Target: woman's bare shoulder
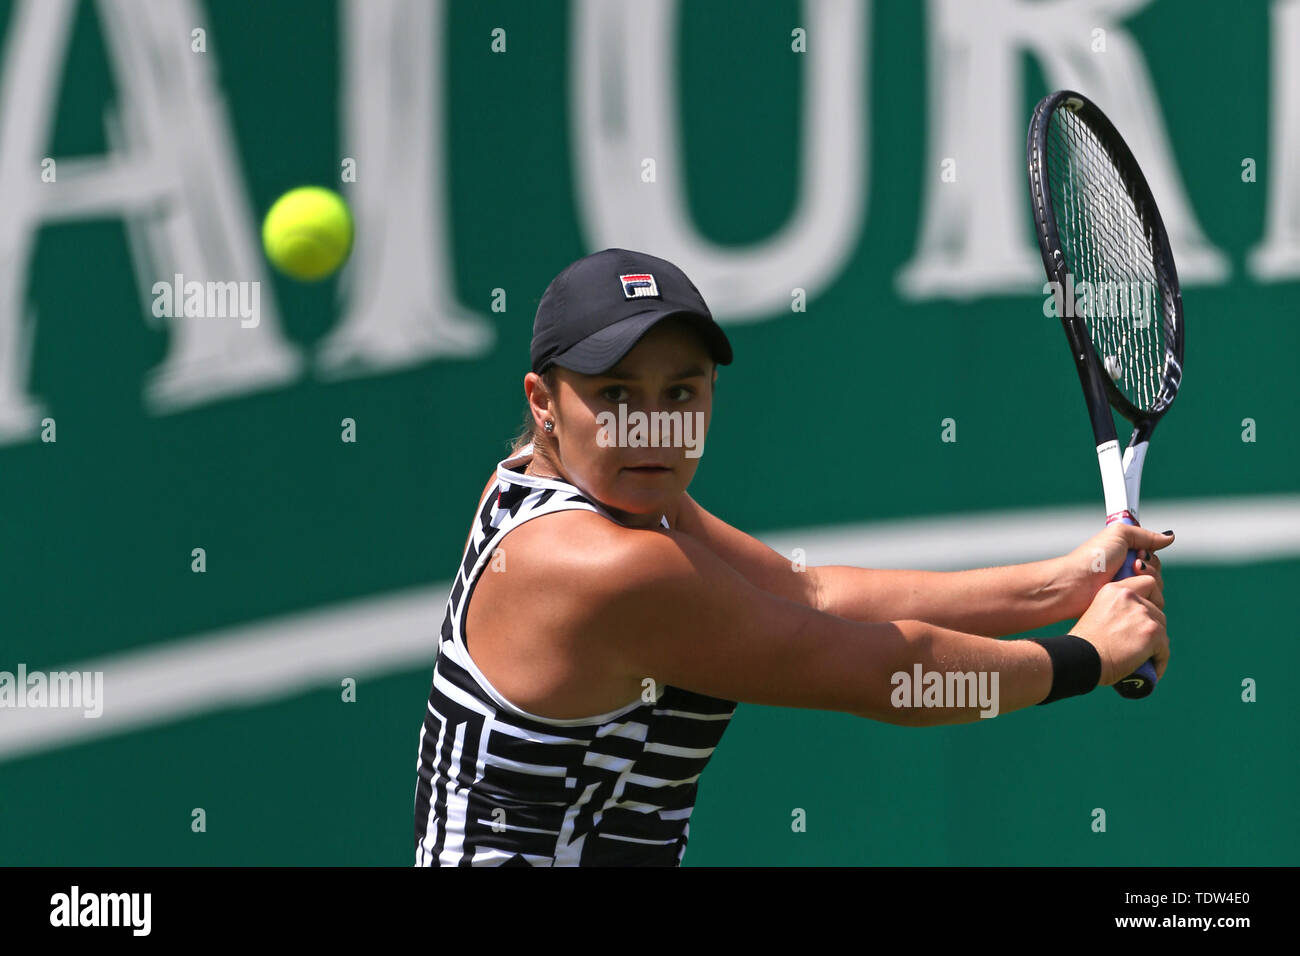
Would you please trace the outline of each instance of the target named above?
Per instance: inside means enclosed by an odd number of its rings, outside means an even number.
[[[622,559],[639,548],[644,549],[652,539],[663,537],[663,532],[658,530],[629,528],[586,508],[571,508],[533,517],[514,528],[502,540],[502,547],[527,558],[529,564],[563,574],[599,568]]]
[[[574,508],[533,517],[507,532],[497,543],[487,569],[477,587],[489,595],[489,602],[502,601],[501,608],[523,602],[554,622],[563,622],[567,625],[587,615],[590,610],[643,581],[647,574],[664,565],[663,547],[671,547],[669,531],[629,528],[588,509]]]

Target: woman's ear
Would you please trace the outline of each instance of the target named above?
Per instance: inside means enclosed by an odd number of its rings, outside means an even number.
[[[551,407],[553,398],[542,376],[530,371],[525,377],[524,386],[527,401],[535,422],[540,429],[544,420],[551,417]]]

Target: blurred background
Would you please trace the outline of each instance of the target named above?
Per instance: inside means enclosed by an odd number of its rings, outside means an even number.
[[[480,490],[521,422],[533,311],[550,278],[575,258],[614,245],[671,258],[693,278],[734,342],[736,364],[722,370],[707,452],[690,493],[721,518],[813,563],[953,569],[1043,559],[1075,548],[1105,520],[1091,435],[1059,322],[1044,316],[1043,276],[1026,203],[1023,139],[1033,104],[1051,89],[1073,87],[1097,101],[1130,141],[1170,227],[1188,322],[1184,386],[1146,461],[1142,523],[1178,534],[1163,556],[1173,665],[1153,698],[1131,703],[1109,692],[960,727],[908,731],[844,715],[742,705],[703,779],[684,865],[1295,864],[1299,731],[1293,706],[1300,551],[1300,466],[1295,371],[1300,342],[1300,2],[984,0],[764,2],[301,0],[10,0],[0,17],[0,670],[103,670],[104,714],[0,707],[0,862],[11,864],[410,864],[417,741],[447,592]],[[356,248],[337,278],[305,285],[273,273],[260,252],[259,220],[278,194],[303,183],[340,189],[357,217]],[[188,279],[258,283],[259,322],[157,315],[154,283]]]

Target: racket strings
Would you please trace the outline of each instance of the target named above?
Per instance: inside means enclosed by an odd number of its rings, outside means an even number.
[[[1163,353],[1159,340],[1154,297],[1158,293],[1150,241],[1126,184],[1090,129],[1068,112],[1063,122],[1070,124],[1069,139],[1051,151],[1067,187],[1060,192],[1067,227],[1062,236],[1077,285],[1086,281],[1092,290],[1091,310],[1083,317],[1112,377],[1119,376],[1119,384],[1135,403],[1147,408],[1154,399]]]
[[[1077,230],[1079,258],[1083,266],[1076,278],[1091,286],[1092,300],[1084,318],[1107,371],[1136,406],[1150,408],[1160,383],[1163,352],[1158,334],[1157,311],[1154,300],[1158,290],[1154,269],[1147,266],[1152,260],[1149,241],[1132,226],[1142,220],[1117,178],[1101,179],[1105,189],[1098,188],[1096,180],[1084,180],[1084,189],[1073,205],[1073,222],[1082,226]],[[1087,139],[1091,154],[1085,162],[1089,170],[1107,170],[1092,140]],[[1092,217],[1090,231],[1086,217],[1091,210],[1110,211]]]
[[[1058,114],[1069,127],[1064,141],[1052,140],[1050,154],[1059,173],[1053,180],[1066,186],[1057,190],[1064,212],[1063,243],[1077,286],[1085,282],[1091,287],[1091,302],[1085,303],[1085,322],[1109,372],[1134,404],[1149,408],[1156,396],[1164,350],[1160,347],[1155,298],[1159,289],[1152,264],[1153,252],[1143,219],[1114,163],[1091,131],[1072,114]]]
[[[1154,242],[1145,211],[1135,203],[1130,185],[1097,134],[1073,113],[1064,109],[1053,112],[1046,140],[1049,191],[1067,267],[1077,289],[1086,281],[1089,293],[1082,316],[1107,372],[1126,398],[1141,410],[1150,410],[1164,398],[1167,348],[1174,312],[1163,291],[1167,285],[1156,272],[1162,257]]]
[[[1105,227],[1103,241],[1092,247],[1094,265],[1112,282],[1121,282],[1121,287],[1108,286],[1115,298],[1106,295],[1102,309],[1089,330],[1101,344],[1105,358],[1113,358],[1120,374],[1137,380],[1122,382],[1126,387],[1138,389],[1138,407],[1151,407],[1160,379],[1142,373],[1149,371],[1159,372],[1165,350],[1161,346],[1156,297],[1161,292],[1153,265],[1156,255],[1145,217],[1132,198],[1130,186],[1091,129],[1070,112],[1070,119],[1078,129],[1078,140],[1086,145],[1089,168],[1099,171],[1107,193],[1095,189],[1089,196],[1093,201],[1091,208],[1101,213],[1097,218]],[[1109,249],[1123,254],[1120,265],[1129,269],[1126,274],[1115,274],[1114,259],[1098,254]],[[1148,363],[1130,363],[1130,354],[1149,359]]]

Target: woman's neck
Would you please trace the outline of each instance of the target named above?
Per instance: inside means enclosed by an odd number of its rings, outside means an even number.
[[[530,476],[560,480],[571,484],[568,478],[562,474],[548,462],[539,458],[535,451],[530,456],[523,473]]]

